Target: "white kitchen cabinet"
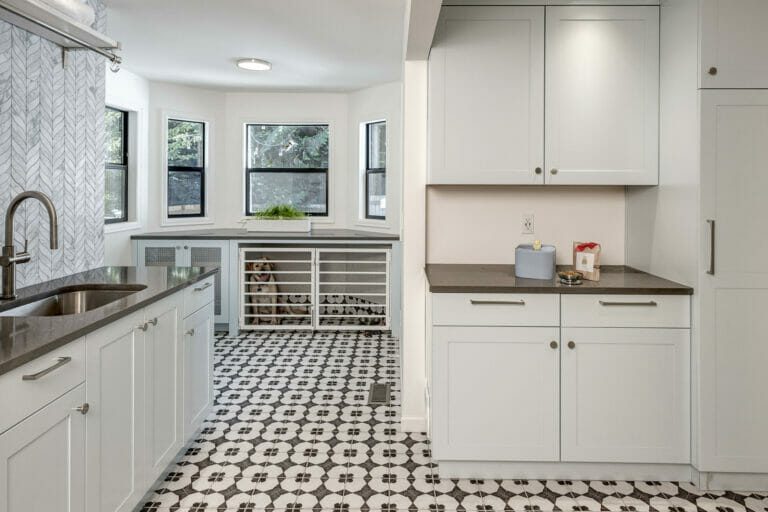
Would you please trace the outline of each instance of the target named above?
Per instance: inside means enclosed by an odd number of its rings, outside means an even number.
[[[229,323],[229,244],[227,240],[191,240],[187,239],[147,240],[136,240],[136,266],[160,266],[169,267],[174,266],[185,267],[190,266],[219,267],[219,271],[214,277],[215,323]]]
[[[183,356],[183,386],[182,390],[183,424],[184,439],[188,439],[197,429],[211,408],[213,401],[213,341],[214,337],[213,304],[210,303],[184,319],[182,348]]]
[[[701,444],[698,468],[703,471],[754,473],[768,473],[768,444],[765,434],[768,430],[768,374],[765,370],[768,353],[765,319],[768,308],[768,242],[763,224],[768,217],[768,205],[764,193],[768,180],[768,91],[713,91],[701,92],[701,217],[699,298],[700,302],[700,413],[699,424]]]
[[[765,28],[768,24],[768,3],[764,0],[700,0],[700,83],[702,88],[732,89],[737,88],[768,88],[768,32]]]
[[[658,183],[659,40],[659,8],[655,6],[552,6],[546,10],[546,102],[545,140],[546,183],[556,185],[654,185]]]
[[[143,311],[138,311],[86,336],[86,375],[87,397],[90,408],[87,418],[87,511],[92,512],[131,511],[145,491],[146,476],[142,470],[145,463],[144,447],[146,442],[145,419],[145,334],[139,327],[144,325]]]
[[[558,327],[438,327],[432,330],[433,360],[431,396],[434,457],[438,460],[521,461],[556,461],[559,457],[559,379],[560,339]]]
[[[146,480],[149,484],[159,477],[183,445],[181,421],[182,408],[181,403],[181,336],[182,306],[181,294],[175,294],[147,307],[144,312],[145,344],[144,370],[145,374],[146,434],[146,468],[148,472]]]
[[[690,360],[689,329],[564,328],[562,332],[562,433],[561,446],[562,460],[570,462],[690,463]]]
[[[489,6],[485,7],[446,7],[442,9],[429,61],[429,184],[543,184],[544,124],[544,7]]]
[[[0,435],[0,512],[82,512],[85,508],[85,416],[76,409],[83,406],[86,400],[85,385],[81,384]]]

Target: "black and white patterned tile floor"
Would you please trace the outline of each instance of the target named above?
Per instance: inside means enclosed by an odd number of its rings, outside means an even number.
[[[346,332],[330,333],[288,332],[282,331],[217,337],[215,355],[215,407],[199,434],[148,501],[138,508],[143,512],[229,511],[320,512],[444,512],[565,511],[768,512],[768,496],[748,493],[704,493],[688,483],[604,481],[467,480],[440,479],[438,467],[432,463],[429,442],[424,433],[404,433],[399,430],[400,409],[399,341],[385,334]],[[374,383],[391,383],[392,405],[375,407],[367,405],[369,386]]]

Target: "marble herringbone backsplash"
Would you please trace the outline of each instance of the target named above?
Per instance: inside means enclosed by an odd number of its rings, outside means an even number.
[[[104,254],[103,212],[104,180],[104,59],[88,51],[71,51],[67,68],[62,68],[61,49],[54,44],[0,20],[0,222],[4,220],[6,208],[11,198],[23,190],[39,190],[51,196],[58,211],[60,249],[52,252],[48,246],[48,220],[44,209],[35,201],[27,201],[16,214],[15,241],[17,248],[22,248],[26,236],[32,261],[17,267],[17,283],[19,287],[102,265]],[[97,12],[96,28],[105,27],[105,10],[100,0],[90,0]]]

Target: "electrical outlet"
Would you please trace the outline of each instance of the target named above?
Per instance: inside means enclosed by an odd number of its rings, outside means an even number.
[[[522,234],[535,234],[534,223],[534,213],[527,213],[522,215]]]

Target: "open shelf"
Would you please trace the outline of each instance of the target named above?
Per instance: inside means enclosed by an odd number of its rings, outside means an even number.
[[[87,26],[64,17],[46,5],[36,0],[0,0],[0,19],[55,43],[64,48],[85,48],[89,46],[105,50],[114,50],[119,48],[119,43],[103,34]],[[58,31],[67,35],[62,35]]]

